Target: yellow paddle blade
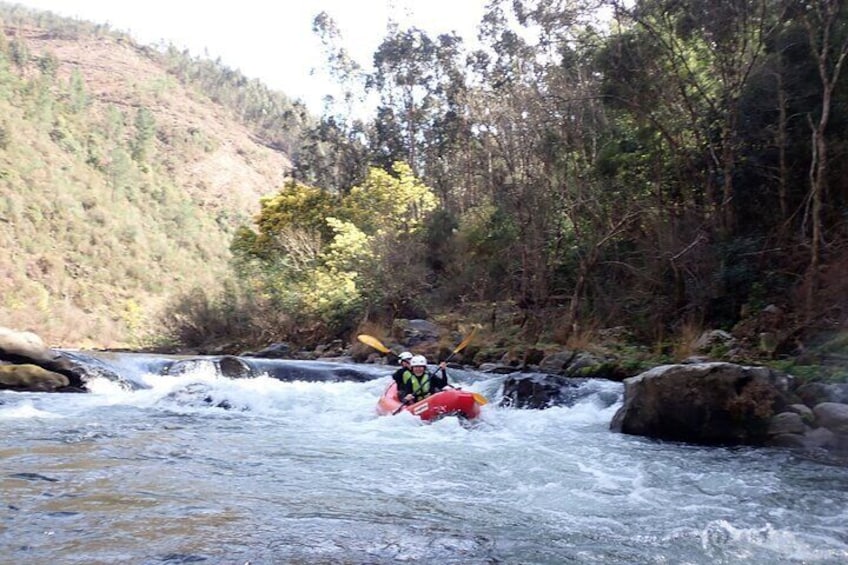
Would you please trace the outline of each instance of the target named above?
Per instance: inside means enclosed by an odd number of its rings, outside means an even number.
[[[389,353],[390,350],[384,345],[376,338],[372,336],[365,334],[360,334],[356,337],[359,341],[374,348],[383,353]]]
[[[475,326],[466,338],[458,345],[456,347],[453,351],[454,355],[460,351],[466,347],[471,341],[475,335],[477,331],[477,327]]]
[[[489,402],[488,401],[484,396],[478,393],[474,392],[472,392],[475,401],[480,405],[485,405]]]

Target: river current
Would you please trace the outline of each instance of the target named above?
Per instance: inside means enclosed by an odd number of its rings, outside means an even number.
[[[473,426],[451,417],[426,425],[408,413],[380,418],[374,410],[392,367],[356,365],[374,377],[368,382],[287,382],[264,376],[233,381],[204,368],[174,377],[147,372],[145,363],[127,356],[110,362],[133,389],[102,377],[90,381],[91,394],[0,393],[0,564],[200,563],[219,564],[348,563],[565,564],[848,563],[848,470],[797,457],[784,450],[711,448],[664,442],[609,432],[609,422],[621,402],[622,384],[589,380],[587,394],[575,406],[523,411],[498,406],[502,378],[471,372],[453,373],[454,381],[491,399]]]

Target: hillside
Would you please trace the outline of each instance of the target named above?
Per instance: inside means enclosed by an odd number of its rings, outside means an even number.
[[[0,233],[0,326],[35,330],[54,346],[113,347],[139,345],[164,302],[196,285],[213,290],[227,275],[231,235],[257,211],[260,197],[279,188],[292,166],[288,156],[258,141],[257,135],[236,119],[233,111],[216,103],[196,87],[183,84],[170,73],[163,54],[97,26],[53,18],[41,19],[0,5]]]

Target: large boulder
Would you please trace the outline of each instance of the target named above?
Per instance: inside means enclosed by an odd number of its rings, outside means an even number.
[[[675,440],[710,445],[765,444],[769,436],[769,427],[773,416],[789,405],[788,398],[792,377],[775,372],[765,367],[750,367],[727,363],[702,363],[690,365],[665,365],[654,368],[635,377],[625,379],[624,403],[611,421],[611,430],[625,433],[669,440]]]
[[[61,355],[47,348],[39,336],[31,332],[22,332],[9,329],[4,327],[0,327],[0,355],[9,360],[16,358],[20,358],[29,360],[34,363],[43,362],[52,362],[57,360]]]
[[[70,384],[62,388],[68,391],[85,391],[85,369],[71,361],[68,357],[59,352],[45,346],[40,337],[31,332],[22,332],[0,327],[0,361],[18,365],[32,364],[51,372],[64,375]]]
[[[440,328],[432,322],[422,319],[397,319],[393,321],[392,334],[398,341],[404,344],[409,348],[417,346],[437,343],[441,334]]]
[[[70,383],[66,376],[49,371],[33,364],[22,364],[20,365],[0,365],[0,389],[6,389],[18,391],[41,392],[54,392],[58,389],[68,387]]]

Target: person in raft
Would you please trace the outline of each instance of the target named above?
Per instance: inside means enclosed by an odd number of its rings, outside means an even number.
[[[446,372],[446,362],[441,362],[439,366],[440,371],[432,373],[427,370],[427,359],[421,355],[415,355],[410,360],[410,369],[403,372],[398,388],[398,398],[405,404],[419,401],[436,392],[440,391],[449,385]]]
[[[408,351],[403,351],[398,356],[398,362],[401,366],[392,374],[392,378],[397,385],[397,390],[400,391],[402,386],[403,373],[410,370],[410,361],[414,355]]]

